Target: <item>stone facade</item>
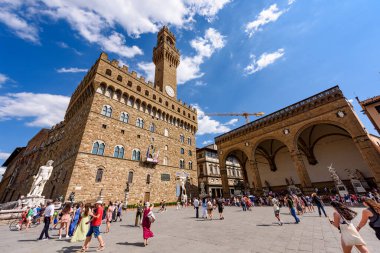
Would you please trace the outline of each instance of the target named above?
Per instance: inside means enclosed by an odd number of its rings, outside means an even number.
[[[378,133],[379,135],[380,133],[380,96],[376,96],[371,98],[361,101],[360,101],[358,97],[356,97],[357,100],[361,106],[363,110],[363,111],[368,117],[374,126]]]
[[[137,77],[136,71],[129,72],[126,66],[120,67],[116,60],[109,60],[106,54],[102,53],[97,61],[88,72],[71,97],[63,122],[47,131],[44,142],[49,144],[39,146],[40,159],[32,167],[34,172],[29,174],[24,188],[19,190],[19,194],[26,194],[32,182],[29,178],[37,172],[38,168],[48,160],[55,160],[52,177],[46,185],[43,194],[49,198],[55,198],[62,195],[66,200],[71,192],[75,192],[75,200],[94,201],[101,195],[106,200],[124,200],[126,191],[128,191],[128,200],[130,204],[143,200],[159,203],[163,198],[168,202],[177,201],[176,186],[176,172],[184,171],[190,175],[186,184],[187,192],[195,196],[198,191],[196,164],[196,150],[195,135],[197,128],[197,113],[195,109],[177,99],[176,69],[179,63],[179,52],[176,47],[174,35],[164,26],[157,35],[157,44],[153,51],[156,68],[155,84],[145,81],[144,77]],[[21,177],[25,177],[24,172],[18,173],[10,187],[3,179],[0,187],[4,187],[0,194],[6,195],[6,188],[10,189],[21,182]],[[10,160],[11,165],[5,174],[6,179],[19,161],[17,157]],[[7,197],[2,201],[14,200],[18,197],[14,194],[11,198]]]
[[[362,173],[366,174],[366,179],[372,187],[380,187],[380,154],[378,144],[374,140],[378,138],[367,133],[363,125],[358,118],[351,104],[346,100],[338,86],[327,90],[231,131],[215,138],[218,147],[224,195],[229,195],[228,179],[225,161],[231,154],[241,161],[247,174],[247,182],[251,187],[251,192],[259,192],[271,188],[270,179],[274,182],[281,176],[282,185],[277,184],[279,189],[286,189],[287,184],[296,184],[306,192],[312,191],[316,185],[320,186],[331,184],[331,180],[326,182],[318,182],[321,177],[311,177],[310,173],[317,168],[325,170],[330,163],[338,162],[343,160],[348,161],[355,159],[356,164],[362,168]],[[341,148],[354,147],[344,154],[337,149],[330,151],[330,160],[322,159],[329,154],[316,153],[316,146],[320,145],[323,139],[327,146],[334,142],[339,144]],[[269,173],[266,180],[262,180],[261,176]],[[288,166],[288,175],[284,171],[284,166]],[[328,138],[339,136],[340,140]],[[341,141],[348,141],[347,146]]]

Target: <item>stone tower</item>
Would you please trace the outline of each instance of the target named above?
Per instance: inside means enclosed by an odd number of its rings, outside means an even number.
[[[157,38],[157,44],[153,50],[153,61],[155,65],[155,76],[154,85],[162,92],[166,95],[172,98],[177,98],[177,83],[176,74],[177,68],[180,62],[180,55],[175,43],[176,41],[174,34],[169,31],[168,27],[164,26],[158,33]]]

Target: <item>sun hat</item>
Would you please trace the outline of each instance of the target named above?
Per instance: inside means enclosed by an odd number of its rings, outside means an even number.
[[[96,200],[96,204],[102,204],[103,203],[102,200],[98,200],[97,202]]]

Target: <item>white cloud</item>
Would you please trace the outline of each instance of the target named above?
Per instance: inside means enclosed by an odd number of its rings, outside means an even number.
[[[234,118],[232,119],[223,125],[229,125],[234,126],[238,121],[238,119],[236,118]]]
[[[209,116],[205,115],[204,111],[197,104],[192,106],[197,109],[198,122],[198,126],[197,135],[212,134],[219,134],[227,132],[231,130],[227,125],[220,122],[216,120],[210,118]]]
[[[66,68],[62,67],[64,68],[57,69],[57,72],[60,73],[76,73],[85,72],[89,71],[87,69],[83,69],[74,67]]]
[[[0,6],[0,23],[2,23],[6,25],[9,29],[19,37],[25,40],[29,41],[33,43],[39,43],[38,29],[29,22],[13,12],[18,5],[10,3],[6,1],[1,5]]]
[[[0,152],[0,160],[6,160],[11,154],[10,153]]]
[[[249,37],[251,37],[258,31],[259,31],[262,26],[271,22],[275,22],[283,13],[287,11],[288,10],[281,10],[280,11],[276,4],[272,4],[269,8],[262,10],[256,18],[256,19],[248,23],[245,28],[245,32],[249,34]]]
[[[0,73],[0,88],[2,84],[3,84],[8,80],[10,79],[5,75]]]
[[[205,81],[197,80],[194,85],[195,86],[207,86],[207,83],[203,82]]]
[[[0,21],[6,25],[19,37],[33,42],[39,42],[38,31],[38,25],[47,17],[54,21],[63,20],[67,22],[71,27],[75,31],[88,42],[99,44],[103,50],[128,58],[143,54],[142,50],[136,46],[127,46],[124,35],[116,31],[116,27],[121,27],[129,36],[138,37],[144,33],[150,33],[157,32],[160,27],[164,24],[174,26],[178,28],[185,28],[194,23],[194,15],[200,15],[210,20],[231,0],[165,0],[164,5],[162,0],[107,0],[109,1],[99,0],[86,1],[76,0],[69,1],[63,0],[41,0],[37,1],[7,0],[2,0],[0,7]]]
[[[27,122],[27,126],[40,127],[49,127],[63,120],[66,109],[71,97],[69,97],[58,95],[46,94],[30,93],[25,92],[21,93],[13,93],[0,96],[0,120],[4,120],[15,119],[19,120],[24,118],[33,120]]]
[[[263,69],[269,65],[272,64],[279,59],[285,54],[285,50],[282,48],[274,52],[270,53],[264,53],[260,56],[258,60],[257,61],[255,55],[251,55],[252,62],[246,67],[245,66],[244,72],[249,75],[259,71]]]
[[[291,5],[295,3],[297,1],[295,0],[288,0],[288,5]]]
[[[145,77],[146,80],[154,82],[155,70],[155,66],[153,62],[141,62],[137,64],[140,69],[144,72],[146,76]]]
[[[210,28],[205,31],[204,37],[198,37],[190,41],[190,45],[195,49],[196,55],[191,57],[185,56],[181,57],[181,61],[178,70],[178,76],[177,78],[178,84],[182,84],[186,82],[203,76],[205,74],[200,71],[200,65],[206,60],[204,59],[210,58],[215,51],[224,47],[226,42],[225,40],[225,36],[221,35],[215,28]]]
[[[213,141],[211,140],[206,140],[202,142],[202,145],[207,145],[213,143]]]
[[[231,0],[187,0],[187,1],[193,9],[194,12],[206,17],[206,18],[209,22],[213,20],[215,16],[227,3],[231,2]]]

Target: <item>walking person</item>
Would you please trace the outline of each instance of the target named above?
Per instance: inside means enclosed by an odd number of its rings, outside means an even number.
[[[195,214],[196,218],[199,218],[199,200],[196,198],[194,198],[193,204],[194,208],[196,211],[196,216]]]
[[[213,216],[213,205],[210,198],[209,200],[208,198],[207,205],[207,213],[210,220],[212,220]]]
[[[61,224],[59,230],[59,239],[63,238],[62,237],[62,230],[65,229],[66,231],[66,238],[70,238],[68,234],[69,232],[69,228],[71,220],[71,216],[70,216],[72,212],[71,204],[69,203],[67,203],[62,211]]]
[[[117,208],[117,214],[115,222],[116,221],[119,219],[120,223],[122,220],[122,210],[123,202],[120,202],[116,208]]]
[[[135,226],[140,226],[143,213],[143,205],[141,199],[136,205],[137,209],[136,207],[136,215],[135,222]]]
[[[109,205],[106,211],[106,229],[105,233],[109,233],[110,231],[110,225],[113,220],[113,215],[114,209],[115,207],[111,201],[110,200]]]
[[[280,218],[280,204],[278,200],[276,199],[278,198],[272,197],[271,200],[273,206],[274,212],[274,214],[278,221],[280,226],[284,225],[283,224]]]
[[[54,205],[50,200],[47,204],[47,207],[45,208],[43,216],[44,216],[44,227],[42,231],[38,240],[43,240],[43,237],[45,234],[45,238],[44,239],[52,239],[49,235],[49,227],[54,215]]]
[[[83,207],[83,203],[81,202],[77,204],[76,208],[72,221],[70,225],[69,232],[69,236],[73,236],[75,230],[79,220],[80,219]]]
[[[76,228],[70,241],[73,242],[75,242],[84,241],[88,232],[89,228],[89,224],[88,224],[90,220],[89,211],[90,213],[90,204],[86,204],[83,209],[83,203],[82,206],[82,210],[79,221],[78,220],[78,225]]]
[[[357,231],[361,231],[359,230],[366,225],[368,220],[369,220],[369,225],[375,232],[376,237],[380,240],[380,203],[378,203],[374,200],[372,199],[366,198],[363,203],[368,208],[362,211],[362,217],[360,222],[357,227]]]
[[[316,193],[313,193],[312,196],[312,200],[316,205],[318,209],[319,217],[321,217],[321,209],[322,211],[326,218],[327,217],[324,207],[322,200],[318,197]]]
[[[342,248],[344,253],[350,253],[354,246],[362,253],[367,253],[369,252],[364,241],[359,233],[353,225],[352,221],[355,217],[358,214],[340,202],[336,201],[332,201],[331,204],[335,211],[333,215],[334,219],[330,223],[339,229],[341,234],[341,242]]]
[[[294,218],[295,219],[295,223],[298,224],[300,221],[301,220],[297,217],[296,212],[294,205],[294,203],[291,196],[289,195],[286,196],[286,201],[291,214]]]
[[[142,225],[143,231],[144,246],[147,246],[148,244],[148,239],[154,236],[153,232],[150,230],[151,224],[153,221],[154,223],[154,218],[150,218],[150,217],[154,217],[153,212],[153,203],[151,206],[149,202],[146,202],[145,207],[143,213]]]
[[[90,222],[90,227],[86,236],[86,238],[83,246],[80,252],[85,252],[87,251],[89,247],[89,243],[91,242],[92,235],[94,235],[94,237],[98,239],[99,245],[96,251],[103,251],[105,248],[105,244],[100,233],[100,227],[102,223],[102,217],[104,210],[103,212],[102,201],[100,200],[96,202],[94,210],[89,212],[89,214],[92,218],[88,223]]]
[[[241,203],[243,211],[246,211],[247,210],[246,203],[244,197],[241,198]]]
[[[207,200],[208,199],[204,198],[202,200],[202,218],[207,219]]]
[[[220,220],[224,220],[223,211],[224,207],[224,203],[222,199],[220,197],[217,201],[218,210],[220,218]]]

